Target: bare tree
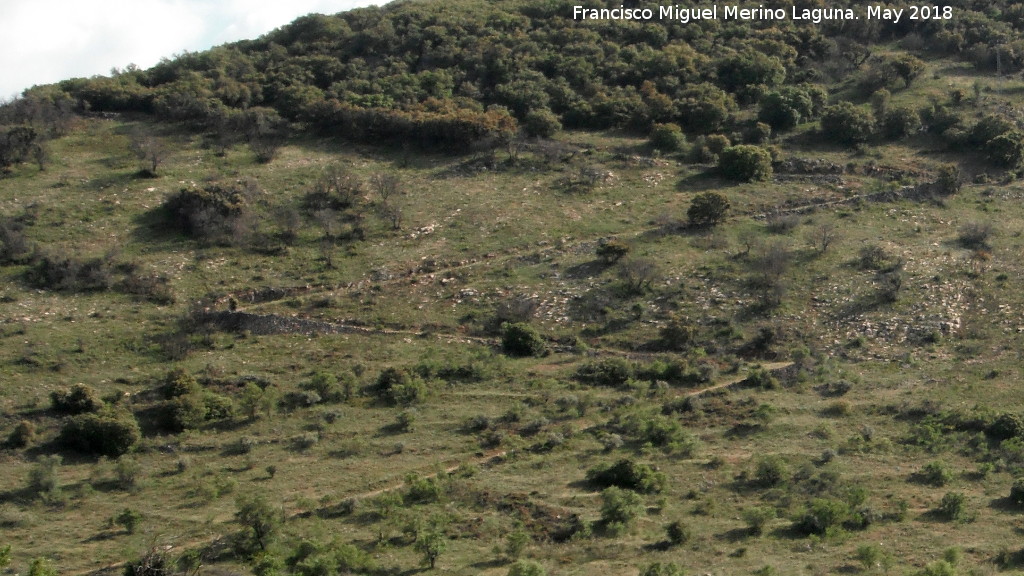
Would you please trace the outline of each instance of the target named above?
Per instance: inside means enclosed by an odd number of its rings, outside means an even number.
[[[405,193],[398,176],[390,173],[376,173],[371,178],[371,184],[380,200],[380,210],[383,217],[390,222],[394,230],[401,230],[404,212],[399,199]]]
[[[657,264],[652,260],[645,258],[633,258],[622,261],[619,272],[619,276],[626,284],[631,291],[637,292],[641,292],[650,287],[651,283],[659,276],[659,270]]]
[[[372,175],[370,180],[375,192],[384,204],[388,203],[394,198],[402,194],[401,181],[397,175],[390,173],[377,173]]]
[[[151,176],[155,176],[159,167],[164,161],[167,155],[167,151],[161,140],[152,134],[144,131],[137,131],[132,134],[129,146],[130,151],[141,161],[144,163],[143,171]]]
[[[838,233],[835,226],[832,222],[822,222],[808,232],[808,239],[811,244],[819,253],[824,254],[838,238]]]

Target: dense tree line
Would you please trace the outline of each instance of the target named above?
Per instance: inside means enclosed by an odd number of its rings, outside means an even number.
[[[952,2],[955,18],[882,23],[866,19],[810,25],[790,20],[751,22],[707,20],[682,24],[672,21],[574,21],[563,3],[535,1],[492,3],[464,0],[444,3],[399,3],[329,15],[309,15],[259,38],[166,59],[148,70],[130,66],[107,77],[68,80],[32,93],[35,98],[95,111],[138,111],[219,131],[233,125],[236,132],[252,131],[251,109],[271,110],[285,120],[306,124],[360,142],[416,142],[431,147],[461,148],[476,140],[505,137],[526,119],[534,133],[549,134],[555,125],[578,128],[632,127],[647,131],[656,123],[675,123],[692,133],[714,133],[730,125],[736,106],[760,104],[759,117],[778,131],[814,119],[823,111],[822,85],[855,77],[863,90],[903,89],[923,71],[923,61],[911,54],[892,56],[873,55],[870,46],[877,41],[901,40],[910,51],[928,46],[973,62],[980,69],[1010,73],[1024,68],[1024,42],[1015,38],[1024,26],[1024,11],[1011,2]],[[589,8],[616,3],[590,0]]]

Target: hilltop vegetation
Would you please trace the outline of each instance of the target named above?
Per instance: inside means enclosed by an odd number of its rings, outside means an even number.
[[[0,109],[0,311],[2,492],[0,566],[12,572],[291,575],[440,573],[461,574],[991,574],[1024,564],[1017,524],[1024,487],[1024,409],[1016,391],[1024,321],[1021,173],[1024,150],[1020,105],[1024,12],[1013,3],[955,3],[953,19],[899,23],[575,22],[562,2],[401,2],[332,16],[306,16],[261,38],[179,56],[151,68],[33,88]]]

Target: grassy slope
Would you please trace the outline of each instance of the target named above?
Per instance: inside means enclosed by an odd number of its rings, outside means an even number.
[[[158,307],[114,293],[62,294],[26,288],[20,267],[6,267],[0,346],[2,431],[26,416],[39,422],[42,442],[26,451],[3,451],[0,485],[15,494],[59,423],[47,410],[49,391],[81,381],[107,393],[132,393],[128,406],[145,407],[146,393],[171,366],[214,375],[260,375],[291,391],[314,369],[361,368],[366,383],[384,368],[451,356],[456,364],[477,357],[493,377],[481,383],[435,384],[412,433],[391,432],[398,409],[374,406],[360,398],[348,405],[298,410],[248,424],[203,430],[180,437],[150,436],[136,457],[144,470],[139,488],[126,493],[89,480],[112,475],[108,464],[67,453],[59,476],[67,502],[56,506],[18,497],[1,505],[5,539],[15,550],[15,569],[37,556],[49,556],[63,573],[76,573],[132,557],[150,545],[198,546],[233,530],[234,494],[216,495],[216,485],[262,491],[295,515],[401,483],[406,474],[475,461],[482,470],[470,479],[455,480],[446,502],[412,508],[417,515],[448,515],[451,540],[438,569],[451,574],[502,574],[507,570],[492,550],[514,521],[481,495],[527,494],[534,503],[597,520],[599,498],[581,482],[588,468],[629,454],[658,464],[671,478],[665,495],[646,498],[653,512],[623,537],[531,545],[526,552],[557,574],[631,574],[644,562],[673,560],[699,573],[746,573],[768,564],[787,574],[831,573],[854,564],[858,545],[878,542],[904,566],[923,566],[956,541],[965,548],[965,566],[983,571],[1002,547],[1017,548],[1015,513],[1004,502],[1012,476],[1000,467],[980,480],[971,474],[980,466],[959,437],[932,453],[904,442],[915,422],[899,416],[928,400],[945,407],[1017,410],[1021,314],[1020,185],[971,185],[944,206],[912,202],[851,204],[802,217],[795,231],[772,237],[752,215],[788,200],[817,196],[837,198],[892,185],[858,170],[838,184],[786,178],[768,184],[728,185],[668,161],[631,162],[643,143],[620,135],[566,134],[562,139],[593,150],[585,160],[614,174],[589,194],[566,193],[560,183],[576,166],[476,170],[471,159],[416,155],[406,167],[397,154],[310,140],[291,143],[271,165],[257,165],[243,149],[217,159],[192,136],[161,126],[175,151],[157,179],[137,179],[125,136],[140,121],[88,119],[53,147],[54,164],[43,174],[26,165],[0,183],[0,206],[5,215],[38,212],[29,237],[43,244],[94,256],[119,247],[122,257],[171,276],[178,304]],[[777,351],[806,346],[816,354],[804,380],[778,390],[726,392],[726,413],[686,421],[702,443],[694,457],[664,456],[658,450],[629,445],[606,455],[593,434],[574,432],[607,421],[610,415],[595,408],[579,419],[557,411],[552,400],[571,393],[609,402],[627,392],[583,389],[567,378],[587,355],[562,351],[542,359],[512,360],[496,356],[487,344],[470,338],[497,302],[510,295],[535,295],[542,302],[537,323],[549,336],[581,333],[592,354],[623,354],[633,344],[653,339],[671,311],[699,321],[704,338],[718,330],[709,318],[728,319],[739,345],[768,323],[785,335]],[[170,192],[215,173],[256,179],[265,193],[266,209],[298,199],[325,165],[340,160],[364,177],[379,171],[399,172],[408,189],[405,230],[395,234],[371,215],[371,235],[329,270],[320,261],[312,222],[285,256],[266,256],[155,233],[146,215]],[[169,365],[150,340],[167,332],[195,299],[236,294],[261,285],[314,288],[291,298],[241,308],[399,329],[402,333],[266,336],[215,334],[209,347]],[[739,479],[766,453],[782,454],[794,473],[839,475],[841,485],[864,487],[871,507],[889,513],[906,500],[909,517],[824,539],[795,537],[786,518],[800,511],[808,489],[754,489]],[[373,551],[382,566],[411,568],[420,562],[393,520],[384,528],[394,543],[375,546],[380,527],[367,503],[357,514],[333,518],[297,517],[286,525],[288,534],[349,540]],[[575,303],[597,301],[616,291],[615,270],[594,263],[595,241],[611,235],[634,241],[634,252],[657,261],[664,275],[645,296],[606,300],[607,310],[585,320],[572,318]],[[498,416],[526,400],[524,423],[546,416],[547,429],[534,439],[510,435],[505,448],[525,448],[557,431],[569,440],[549,454],[526,451],[493,466],[461,424],[474,415]],[[767,317],[755,314],[740,242],[745,230],[795,250],[784,304]],[[735,217],[709,237],[656,233],[663,215],[682,216],[693,193],[722,188],[732,200]],[[875,163],[925,173],[949,157],[921,154],[911,146],[885,145],[865,156],[791,145],[785,154],[820,157],[842,165]],[[874,273],[853,266],[861,246],[878,243],[905,261],[904,292],[894,305],[873,305]],[[990,263],[976,275],[955,239],[960,224],[991,220],[997,227]],[[972,523],[942,522],[929,512],[948,489],[965,492]],[[957,471],[950,489],[909,482],[911,474],[938,457]],[[765,503],[781,513],[763,537],[744,535],[741,510]],[[824,221],[836,223],[842,238],[830,252],[818,256],[805,245],[804,232]],[[663,524],[679,519],[691,526],[695,537],[683,547],[664,552],[644,548],[664,538]],[[142,529],[132,536],[104,523],[126,506],[143,513]],[[770,405],[770,421],[752,434],[737,433],[734,424],[750,419],[746,406]],[[821,397],[812,387],[843,378],[855,384],[842,400]],[[960,327],[933,344],[921,343],[919,333],[956,317]],[[659,393],[633,392],[643,407],[689,392],[674,388]],[[309,450],[295,450],[289,439],[319,429],[322,440]],[[259,441],[249,456],[229,453],[242,435]],[[973,82],[959,77],[919,83],[918,97],[946,82]],[[192,464],[182,473],[166,445],[186,455]],[[434,272],[406,273],[431,259],[445,262]],[[839,452],[833,463],[814,464],[827,448]],[[339,421],[324,425],[322,411],[340,410]],[[858,442],[869,426],[873,441]]]

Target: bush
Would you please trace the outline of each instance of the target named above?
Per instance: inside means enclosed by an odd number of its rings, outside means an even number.
[[[743,511],[742,516],[747,526],[750,533],[754,535],[762,535],[765,525],[776,517],[776,512],[774,508],[765,506],[756,506],[748,508]]]
[[[870,111],[855,106],[849,102],[842,102],[836,105],[826,108],[821,119],[821,133],[827,139],[842,144],[854,144],[866,142],[870,137],[874,129],[874,119]]]
[[[719,156],[718,167],[723,176],[732,180],[744,182],[761,181],[768,180],[772,174],[772,163],[770,153],[763,148],[751,145],[736,145],[724,149]]]
[[[675,546],[683,545],[692,539],[692,532],[689,527],[679,521],[674,521],[665,526],[666,533],[669,543]]]
[[[988,248],[988,241],[993,232],[993,225],[989,222],[972,222],[961,226],[958,232],[958,241],[963,247],[971,249],[979,249]]]
[[[636,492],[612,486],[603,490],[600,495],[602,500],[601,511],[601,521],[606,527],[614,525],[628,526],[645,512],[643,500]]]
[[[815,499],[796,522],[794,528],[801,533],[808,535],[814,534],[824,535],[831,529],[839,526],[849,516],[849,508],[844,502],[830,499]]]
[[[1001,441],[1024,436],[1024,418],[1020,414],[1012,413],[1002,413],[986,426],[985,431],[986,435],[996,440]]]
[[[39,458],[29,472],[27,487],[30,492],[37,495],[54,495],[58,493],[59,489],[59,483],[58,470],[63,460],[61,456],[57,455],[47,455]]]
[[[937,514],[950,521],[955,521],[963,519],[966,515],[966,496],[961,492],[947,492],[941,500],[936,510]]]
[[[89,453],[103,455],[114,458],[120,456],[134,448],[141,438],[141,434],[137,421],[131,413],[124,411],[109,410],[96,414],[83,414],[67,419],[58,436],[58,443],[70,448]]]
[[[1024,132],[1014,130],[995,137],[990,140],[985,144],[985,148],[987,155],[989,161],[997,166],[1012,169],[1019,167],[1024,161]]]
[[[659,493],[664,489],[667,483],[667,476],[663,473],[657,471],[648,465],[637,463],[629,459],[622,459],[614,464],[607,466],[599,466],[588,471],[586,477],[588,481],[600,487],[614,486],[631,490],[642,493]]]
[[[789,481],[790,475],[788,466],[783,458],[778,455],[769,455],[761,458],[758,463],[755,470],[754,477],[755,483],[763,487],[772,487],[777,486]]]
[[[74,415],[89,412],[97,412],[104,404],[98,392],[91,387],[80,383],[74,385],[68,390],[59,390],[51,392],[51,404],[54,410],[63,414]]]
[[[518,560],[509,567],[508,576],[546,576],[547,574],[543,566],[533,561],[525,560]]]
[[[387,368],[379,376],[373,389],[375,395],[390,404],[407,406],[423,401],[427,394],[427,388],[423,380],[406,369]]]
[[[673,562],[668,562],[664,563],[658,562],[647,565],[644,569],[641,569],[639,576],[684,576],[684,570],[680,566]]]
[[[887,138],[895,140],[910,136],[919,130],[921,126],[921,120],[919,114],[914,109],[907,107],[898,107],[887,111],[882,122],[884,134]]]
[[[35,436],[36,430],[35,426],[31,421],[21,420],[16,426],[9,435],[6,442],[7,446],[14,448],[23,448],[27,446],[31,443]]]
[[[165,376],[163,390],[165,398],[170,399],[189,394],[201,392],[201,387],[195,377],[181,369],[176,369],[171,371]]]
[[[502,327],[502,347],[506,354],[518,357],[541,356],[547,352],[547,345],[537,330],[528,324],[524,323],[505,323]]]
[[[687,211],[688,220],[691,226],[703,228],[706,227],[711,227],[723,222],[730,207],[730,204],[726,196],[718,192],[705,192],[694,197]]]
[[[652,147],[663,152],[674,152],[685,148],[686,140],[681,128],[677,124],[671,123],[665,124],[655,124],[650,133],[649,138],[649,142]]]
[[[630,245],[620,241],[612,239],[605,242],[600,243],[595,252],[598,257],[606,264],[613,264],[630,253]]]
[[[1010,490],[1009,497],[1012,502],[1017,505],[1024,505],[1024,477],[1019,477],[1014,480]]]
[[[523,130],[527,136],[545,138],[550,138],[563,128],[556,114],[545,108],[531,110],[527,113],[522,125]]]
[[[951,483],[954,477],[953,473],[947,464],[939,460],[926,464],[918,474],[920,481],[926,484],[937,487],[941,487]]]
[[[142,517],[140,513],[129,508],[126,508],[114,518],[114,521],[125,529],[128,534],[134,534],[138,525],[141,521]]]
[[[184,188],[167,199],[162,206],[168,225],[189,236],[206,240],[217,240],[228,236],[233,223],[239,220],[247,209],[249,191],[240,187],[225,185],[218,183],[210,183],[201,188]]]
[[[624,359],[616,357],[605,359],[597,362],[584,364],[577,369],[573,378],[582,383],[595,386],[618,387],[625,385],[634,375],[633,367]]]

